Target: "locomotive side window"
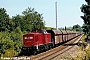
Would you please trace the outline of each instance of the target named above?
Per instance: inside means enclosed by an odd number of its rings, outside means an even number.
[[[45,31],[44,29],[44,33],[47,33],[46,29]]]

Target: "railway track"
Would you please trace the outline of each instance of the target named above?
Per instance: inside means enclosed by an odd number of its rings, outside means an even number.
[[[30,57],[30,60],[52,60],[56,57],[62,54],[72,48],[74,47],[72,46],[68,46],[68,44],[70,44],[74,43],[74,44],[78,42],[82,37],[84,35],[80,36],[64,44],[60,46],[50,50],[42,53],[35,56]]]
[[[50,60],[55,60],[56,57],[63,55],[63,53],[67,52],[69,50],[73,49],[73,48],[75,48],[75,44],[77,44],[78,41],[80,41],[80,40],[83,37],[83,35],[81,37],[79,37],[79,39],[77,38],[77,40],[76,39],[74,41],[72,41],[73,44],[70,46],[71,43],[66,44],[66,45],[64,44],[65,46],[69,44],[69,46],[62,50],[58,54],[53,57]],[[76,40],[76,41],[75,41]],[[73,46],[72,46],[73,45]]]

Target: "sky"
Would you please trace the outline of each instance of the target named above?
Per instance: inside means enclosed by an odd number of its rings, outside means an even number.
[[[1,0],[0,3],[0,8],[5,8],[10,17],[14,16],[18,15],[16,14],[22,15],[22,12],[26,10],[25,9],[29,8],[27,7],[35,8],[35,11],[39,12],[40,14],[44,14],[41,16],[45,17],[42,19],[44,20],[47,27],[56,27],[56,19],[55,6],[55,2],[57,2],[57,24],[58,28],[62,27],[66,27],[64,26],[68,27],[78,24],[81,26],[83,25],[83,20],[79,17],[82,16],[83,16],[83,14],[80,9],[80,6],[81,8],[82,4],[86,4],[85,0]]]

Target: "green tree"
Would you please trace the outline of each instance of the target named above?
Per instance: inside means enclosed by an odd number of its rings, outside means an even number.
[[[29,8],[29,7],[24,11],[21,13],[25,16],[23,16],[23,20],[25,24],[23,24],[23,26],[25,29],[25,30],[29,31],[36,30],[36,29],[40,30],[45,28],[45,23],[43,22],[43,18],[41,13],[40,15],[37,11],[36,12],[34,8]],[[23,27],[22,30],[24,30]]]
[[[20,27],[20,22],[22,21],[21,18],[23,18],[19,15],[15,15],[17,16],[13,16],[12,19],[12,29],[17,29],[15,28]]]
[[[84,22],[83,26],[83,30],[87,36],[87,40],[90,35],[90,0],[84,0],[88,3],[87,4],[83,4],[81,7],[81,12],[85,13],[83,14],[85,15],[80,17],[82,18]]]
[[[10,28],[9,15],[8,15],[6,10],[4,8],[0,8],[0,32],[3,31],[5,31],[9,29]]]
[[[81,31],[81,29],[80,25],[76,24],[78,25],[74,25],[73,28],[74,31]]]

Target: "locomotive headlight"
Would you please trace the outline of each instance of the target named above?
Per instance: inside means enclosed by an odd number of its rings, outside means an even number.
[[[27,37],[23,38],[26,39],[27,39]]]
[[[33,39],[32,35],[31,37],[24,37],[24,39]]]
[[[33,37],[30,37],[30,39],[33,39]]]

